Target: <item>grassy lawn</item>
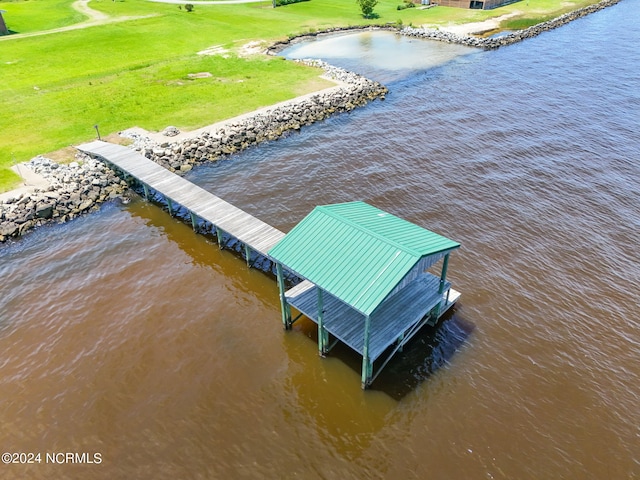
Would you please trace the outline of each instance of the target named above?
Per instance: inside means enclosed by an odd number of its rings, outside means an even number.
[[[4,16],[7,27],[10,31],[18,33],[28,33],[57,28],[77,23],[87,19],[84,15],[71,8],[72,0],[41,0],[29,1],[12,0],[8,1],[0,1],[0,10],[5,10],[8,12]]]
[[[155,15],[151,17],[31,37],[0,37],[0,144],[0,192],[12,188],[19,180],[7,167],[16,162],[95,138],[94,125],[98,125],[103,136],[134,126],[157,131],[171,124],[183,129],[192,129],[322,88],[328,84],[318,78],[319,71],[274,57],[254,56],[245,58],[239,55],[242,46],[251,41],[263,41],[265,45],[292,35],[339,26],[402,21],[406,25],[435,25],[479,21],[518,10],[536,19],[553,11],[553,17],[593,1],[530,0],[527,6],[524,1],[491,11],[445,8],[396,10],[400,0],[381,0],[375,10],[379,18],[371,21],[363,19],[354,0],[315,0],[273,9],[270,1],[252,4],[228,5],[200,5],[194,1],[196,11],[189,13],[175,5],[148,2],[144,0],[91,0],[90,6],[113,17]],[[0,1],[9,29],[25,33],[56,28],[87,20],[71,8],[72,0]],[[203,56],[196,53],[212,46],[218,46],[228,51],[225,55]],[[190,79],[188,73],[211,72],[211,78]]]
[[[598,2],[587,0],[575,0],[571,2],[559,2],[555,0],[525,0],[508,6],[504,8],[504,13],[517,12],[521,12],[518,16],[501,22],[501,28],[504,30],[515,30],[524,29],[537,24],[550,20],[570,11],[576,10]]]

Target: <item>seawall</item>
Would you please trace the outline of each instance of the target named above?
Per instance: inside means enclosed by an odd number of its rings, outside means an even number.
[[[171,142],[169,136],[164,142],[155,142],[144,136],[134,136],[133,148],[159,164],[176,173],[188,172],[195,164],[217,160],[263,142],[276,140],[282,136],[335,114],[350,111],[377,98],[383,98],[388,91],[384,86],[358,75],[316,60],[308,60],[303,62],[323,68],[326,76],[337,81],[339,85],[328,92],[293,99],[282,106],[242,116],[241,120],[228,122],[223,128],[179,141]],[[24,235],[33,228],[53,223],[63,223],[83,214],[97,210],[103,202],[121,197],[128,189],[127,183],[102,163],[78,152],[76,156],[79,161],[64,165],[43,157],[37,157],[28,162],[27,166],[47,179],[51,184],[47,187],[0,201],[0,243]]]
[[[145,136],[135,136],[132,148],[174,172],[185,173],[199,163],[217,160],[265,141],[273,141],[290,132],[324,119],[336,113],[348,112],[377,98],[383,99],[388,90],[384,86],[358,75],[316,60],[306,60],[302,62],[324,68],[325,75],[338,81],[341,86],[327,93],[308,96],[300,100],[294,99],[285,105],[252,115],[243,116],[241,121],[227,123],[225,127],[180,141],[155,142]],[[127,184],[101,163],[82,155],[77,155],[81,163],[74,162],[69,165],[62,165],[41,157],[33,158],[28,165],[51,182],[50,187],[35,190],[33,194],[24,194],[0,202],[0,243],[25,234],[33,228],[51,223],[63,223],[89,211],[96,210],[101,203],[122,196],[127,190]],[[401,34],[488,49],[494,49],[512,44],[564,25],[572,21],[617,3],[621,0],[604,0],[598,3],[573,11],[546,22],[496,38],[482,38],[456,35],[448,32],[431,29],[403,28]],[[273,44],[270,54],[286,47],[290,41]],[[350,30],[352,28],[335,28],[326,33]]]
[[[275,140],[288,133],[322,120],[334,114],[347,112],[364,105],[377,98],[384,99],[388,89],[382,85],[359,75],[317,60],[302,60],[303,63],[323,68],[326,76],[340,82],[340,86],[329,93],[321,93],[296,99],[283,106],[245,117],[238,121],[229,123],[224,127],[212,132],[205,132],[198,136],[175,142],[166,141],[158,145],[145,145],[143,141],[134,147],[147,157],[173,171],[189,171],[195,164],[219,159],[263,142]]]
[[[544,32],[558,28],[575,20],[613,5],[617,4],[621,0],[603,0],[601,2],[573,11],[567,13],[548,21],[498,37],[490,38],[483,38],[468,36],[462,36],[440,30],[408,27],[401,30],[401,34],[414,37],[437,40],[449,43],[454,43],[472,47],[481,48],[490,50],[513,44],[539,35]]]

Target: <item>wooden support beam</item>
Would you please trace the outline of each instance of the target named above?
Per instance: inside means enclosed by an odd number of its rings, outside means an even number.
[[[244,246],[246,261],[248,267],[252,266],[251,265],[250,261],[251,259],[251,249],[246,243]]]
[[[327,352],[328,342],[328,332],[324,325],[324,314],[323,297],[323,293],[322,289],[318,287],[317,290],[317,298],[318,320],[318,344],[319,352],[320,356],[325,356]]]
[[[361,378],[362,382],[362,388],[365,389],[369,386],[372,380],[373,366],[372,362],[370,361],[369,354],[370,325],[370,318],[368,315],[365,317],[364,334],[363,359],[362,364],[362,374]]]
[[[446,278],[450,254],[448,252],[444,258],[440,279],[439,283],[438,294],[442,297],[446,284]],[[442,298],[438,303],[434,308],[432,312],[431,317],[429,324],[434,325],[436,324],[440,316],[440,313],[442,309]]]
[[[216,236],[218,243],[220,249],[223,249],[223,245],[222,230],[217,226],[215,226],[216,232]]]
[[[396,353],[403,351],[403,347],[407,344],[416,333],[420,331],[425,324],[430,324],[430,317],[426,316],[425,318],[416,324],[406,331],[402,333],[399,339],[397,344],[384,361],[378,368],[375,373],[371,378],[369,384],[373,382],[378,376],[386,366]]]
[[[284,326],[285,330],[290,330],[292,324],[290,307],[288,303],[285,295],[286,289],[283,272],[282,266],[280,263],[276,263],[276,267],[277,281],[279,289],[281,306],[282,321]]]
[[[149,187],[144,183],[142,183],[144,194],[145,200],[149,201]]]
[[[198,217],[192,212],[190,212],[191,221],[192,223],[192,227],[194,231],[197,231],[198,225]]]
[[[340,344],[340,339],[336,338],[335,338],[327,348],[327,352],[330,352],[339,342]]]
[[[173,216],[173,207],[171,199],[169,197],[165,196],[165,198],[170,216]]]
[[[444,258],[441,274],[439,288],[439,294],[443,294],[444,293],[444,289],[446,282],[446,278],[450,254],[448,253],[447,253]]]

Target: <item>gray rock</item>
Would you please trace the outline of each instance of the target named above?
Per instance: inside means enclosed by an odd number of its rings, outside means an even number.
[[[52,217],[53,215],[54,205],[49,203],[42,203],[42,204],[37,205],[35,214],[37,218],[41,218],[48,219]]]
[[[95,203],[98,199],[100,196],[100,190],[93,190],[89,192],[88,192],[86,200],[92,202],[90,203]],[[82,207],[81,210],[84,210]]]
[[[0,224],[0,235],[7,237],[13,236],[18,230],[19,229],[19,225],[13,222],[4,222]]]
[[[88,199],[86,200],[85,200],[81,203],[80,204],[77,209],[78,211],[82,211],[86,210],[91,207],[94,203],[92,200]]]
[[[54,200],[59,200],[61,196],[59,192],[53,191],[49,191],[45,193],[45,197]]]
[[[30,220],[20,225],[19,228],[18,234],[22,236],[23,235],[36,224],[33,220]]]
[[[21,225],[30,221],[35,217],[35,213],[32,211],[27,212],[27,213],[20,217],[15,219],[14,222],[20,225]]]
[[[162,135],[172,137],[177,135],[180,134],[180,130],[177,128],[173,126],[168,126],[163,130]]]

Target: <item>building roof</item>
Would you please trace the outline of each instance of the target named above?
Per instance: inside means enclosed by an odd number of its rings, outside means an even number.
[[[317,207],[268,252],[272,258],[365,315],[370,315],[375,309],[405,278],[422,258],[435,256],[439,258],[449,251],[458,248],[460,244],[363,202],[352,202]]]

